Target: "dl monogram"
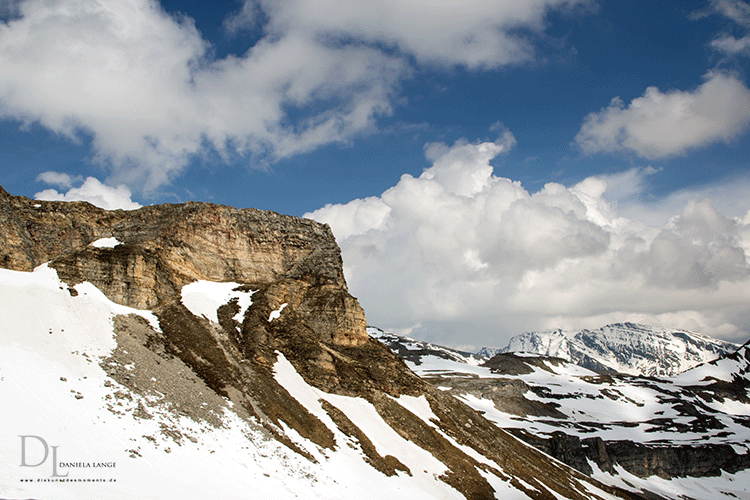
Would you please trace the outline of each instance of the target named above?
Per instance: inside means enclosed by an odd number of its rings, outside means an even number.
[[[52,475],[49,477],[68,477],[69,472],[63,475],[58,474],[57,469],[57,449],[60,446],[49,446],[45,440],[42,437],[30,435],[23,436],[19,436],[21,439],[21,467],[38,467],[45,463],[49,455],[50,447],[52,450]],[[44,451],[42,459],[37,464],[28,463],[26,452],[27,439],[34,439],[38,441],[42,444]]]

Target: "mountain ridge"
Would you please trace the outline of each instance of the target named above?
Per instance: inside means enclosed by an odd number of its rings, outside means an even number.
[[[20,434],[64,442],[63,450],[104,455],[121,465],[121,481],[106,488],[107,498],[159,498],[174,498],[152,481],[155,494],[140,485],[140,476],[156,479],[176,473],[178,466],[194,472],[180,472],[182,498],[204,496],[215,488],[227,498],[246,498],[242,488],[288,498],[313,492],[320,498],[350,498],[365,481],[374,497],[586,499],[635,498],[632,494],[597,482],[533,449],[491,423],[469,406],[419,378],[396,355],[367,334],[364,312],[345,286],[340,251],[327,225],[267,212],[198,203],[145,207],[132,211],[104,211],[85,203],[39,202],[1,192],[0,203],[0,320],[5,327],[0,343],[4,365],[0,367],[0,395],[15,409],[0,416],[3,426]],[[0,467],[0,494],[84,499],[104,496],[94,485],[73,485],[64,489],[22,482],[33,471],[20,468],[18,436],[0,436],[0,455],[13,462]],[[237,475],[244,468],[251,473],[236,490],[215,482],[223,480],[222,467]],[[195,464],[212,472],[204,484]]]
[[[655,376],[669,376],[674,375],[738,349],[739,345],[686,330],[655,327],[633,323],[613,323],[597,329],[565,330],[560,329],[542,332],[528,332],[512,337],[505,348],[483,348],[485,354],[516,352],[525,352],[562,358],[586,368],[601,371],[612,371],[634,375]]]

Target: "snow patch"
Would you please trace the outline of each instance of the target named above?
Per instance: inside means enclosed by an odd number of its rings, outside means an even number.
[[[219,323],[217,311],[220,307],[228,303],[233,299],[237,300],[240,309],[233,319],[241,322],[247,309],[252,305],[251,295],[256,291],[245,291],[239,290],[240,284],[232,282],[226,282],[222,283],[202,280],[198,280],[183,287],[181,291],[182,304],[193,314],[198,317],[203,317],[215,323]]]
[[[110,379],[98,363],[115,348],[113,316],[136,313],[158,328],[156,317],[152,313],[114,304],[88,282],[75,286],[78,296],[72,296],[53,270],[44,265],[29,273],[0,269],[0,357],[3,361],[0,376],[0,395],[5,411],[0,412],[0,428],[7,430],[0,437],[0,496],[16,498],[54,498],[62,500],[196,498],[242,499],[250,491],[262,498],[294,498],[296,493],[309,490],[315,496],[325,496],[327,492],[310,479],[308,461],[284,450],[283,445],[266,439],[263,433],[232,413],[221,415],[224,426],[218,429],[192,420],[158,405]],[[50,446],[56,446],[57,462],[115,462],[115,468],[58,468],[58,472],[74,480],[96,479],[105,482],[46,482],[52,473],[51,458],[37,468],[20,468],[21,435],[39,436]],[[133,416],[139,408],[148,408],[151,417],[146,419]],[[33,438],[28,440],[29,454],[42,444]],[[232,476],[232,481],[205,480]],[[120,410],[116,413],[106,409],[107,403]],[[273,476],[264,476],[265,471],[275,471]],[[28,458],[29,464],[43,457]],[[167,427],[173,436],[162,432]],[[26,484],[22,479],[35,480]]]
[[[274,319],[278,319],[281,315],[281,313],[288,304],[286,303],[285,303],[280,306],[280,308],[271,312],[268,319],[269,322],[273,321]]]
[[[89,244],[92,246],[98,248],[113,248],[122,243],[114,237],[107,238],[101,238]]]

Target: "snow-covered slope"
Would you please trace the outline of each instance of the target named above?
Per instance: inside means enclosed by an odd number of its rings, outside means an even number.
[[[443,391],[465,402],[504,429],[509,429],[529,443],[601,481],[637,492],[648,492],[672,499],[691,498],[699,499],[750,498],[750,350],[747,346],[671,378],[640,377],[620,374],[601,374],[557,358],[524,353],[501,353],[479,366],[457,356],[444,357],[438,345],[405,359],[408,366]],[[420,345],[418,341],[370,329],[370,334],[386,342],[394,352],[403,352],[403,346]]]
[[[524,352],[563,358],[580,366],[596,370],[613,371],[634,375],[655,376],[671,376],[716,358],[722,354],[736,351],[738,345],[683,330],[658,328],[630,323],[608,325],[597,330],[529,332],[513,337],[507,346],[494,352],[487,348],[481,353],[490,356],[497,352]]]
[[[0,269],[0,399],[3,405],[0,424],[0,498],[111,499],[194,499],[303,498],[340,499],[356,497],[432,499],[473,497],[510,499],[533,498],[609,499],[628,498],[552,460],[512,438],[452,398],[434,389],[420,392],[417,384],[388,395],[375,389],[346,395],[326,392],[310,384],[283,353],[276,351],[270,378],[262,388],[269,392],[252,394],[257,405],[265,398],[287,398],[277,420],[262,416],[261,410],[232,403],[241,400],[225,385],[226,396],[206,385],[211,379],[164,350],[160,341],[170,321],[185,321],[184,317],[160,315],[115,304],[86,281],[70,287],[59,279],[56,272],[45,265],[29,273]],[[186,314],[218,335],[228,307],[248,317],[261,293],[234,283],[199,281],[183,287],[181,299]],[[291,307],[256,314],[271,327],[290,325]],[[372,385],[367,374],[353,364],[349,376]],[[377,343],[368,342],[385,359],[399,361]],[[362,356],[369,352],[350,348],[347,355]],[[196,343],[183,348],[211,352]],[[371,360],[368,370],[383,370]]]
[[[378,480],[379,473],[367,465],[359,468],[359,479],[339,475],[336,455],[315,465],[267,435],[261,427],[240,417],[228,401],[214,395],[197,377],[184,370],[185,381],[176,380],[165,370],[151,372],[154,385],[144,396],[117,382],[107,372],[115,367],[142,379],[142,372],[154,368],[143,358],[121,364],[128,348],[119,348],[113,320],[124,315],[142,318],[158,329],[158,323],[153,314],[116,305],[89,283],[79,284],[70,291],[52,269],[42,267],[31,273],[0,270],[0,357],[0,400],[3,404],[0,444],[0,498],[99,499],[246,498],[249,490],[257,498],[295,498],[302,490],[319,497],[344,498],[357,488],[359,481]],[[407,489],[414,494],[404,482],[385,481],[378,487],[389,489],[395,495]],[[343,454],[358,452],[344,446]],[[348,465],[355,468],[361,459]],[[192,398],[201,398],[190,406]],[[18,466],[23,460],[29,467]]]

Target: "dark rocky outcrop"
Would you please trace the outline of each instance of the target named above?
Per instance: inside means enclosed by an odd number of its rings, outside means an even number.
[[[550,369],[545,362],[551,363],[558,366],[566,361],[562,359],[553,357],[545,357],[543,361],[541,357],[520,357],[512,353],[497,353],[491,358],[482,363],[482,366],[488,367],[494,373],[504,375],[517,375],[533,373],[533,366],[550,372]]]
[[[556,432],[548,439],[536,437],[519,429],[512,432],[525,441],[548,454],[586,474],[592,474],[592,469],[587,460],[591,460],[601,471],[615,473],[615,466],[620,465],[628,472],[638,477],[657,476],[666,479],[677,477],[718,477],[724,472],[732,474],[750,467],[750,454],[737,454],[732,446],[724,444],[684,445],[658,446],[636,443],[628,440],[618,441],[604,441],[598,437],[581,439],[561,432]]]

